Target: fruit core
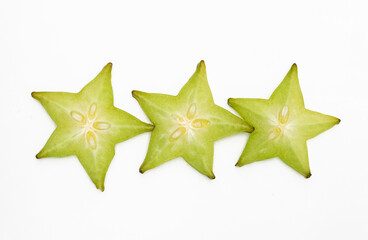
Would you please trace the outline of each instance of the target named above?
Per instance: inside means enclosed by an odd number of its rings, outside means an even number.
[[[97,104],[96,103],[92,103],[89,108],[88,112],[85,114],[83,114],[77,111],[71,111],[70,116],[76,121],[77,121],[80,126],[83,130],[83,132],[86,141],[89,146],[93,150],[97,148],[97,135],[99,131],[103,131],[108,129],[111,127],[110,123],[103,121],[99,121],[96,117],[97,108]]]
[[[277,119],[273,121],[271,130],[269,134],[269,139],[272,140],[276,139],[281,136],[285,134],[290,126],[289,121],[289,110],[288,106],[285,105],[279,112],[276,118]]]
[[[206,119],[198,118],[197,114],[196,116],[197,111],[197,107],[195,103],[192,103],[189,107],[186,113],[187,114],[180,115],[182,114],[171,114],[171,117],[176,121],[179,126],[179,127],[174,130],[171,134],[169,138],[170,141],[176,141],[186,133],[191,133],[195,130],[207,127],[210,123],[210,121]]]

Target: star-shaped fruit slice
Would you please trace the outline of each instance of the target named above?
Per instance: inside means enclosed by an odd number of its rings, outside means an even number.
[[[194,74],[184,86],[177,96],[163,94],[134,91],[132,93],[137,100],[144,111],[155,127],[152,133],[147,154],[143,163],[140,168],[141,173],[158,166],[172,159],[181,157],[191,166],[201,173],[212,179],[216,177],[213,172],[214,141],[241,132],[250,132],[254,129],[240,118],[215,104],[207,80],[205,63],[202,60],[198,65]]]
[[[338,118],[306,109],[299,83],[296,63],[293,64],[290,70],[279,86],[278,86],[269,99],[230,98],[227,103],[233,108],[250,124],[256,128],[250,136],[243,152],[239,160],[236,165],[240,167],[246,164],[275,157],[279,158],[288,165],[307,178],[311,176],[306,141],[329,129],[340,122]]]
[[[111,82],[111,74],[112,64],[108,63],[99,74],[78,93],[56,92],[33,92],[32,96],[39,101],[44,107],[57,126],[55,130],[43,148],[36,156],[36,158],[55,157],[64,157],[72,155],[76,155],[96,187],[102,191],[104,190],[104,182],[106,173],[115,153],[115,144],[126,140],[141,133],[153,130],[153,126],[143,122],[126,112],[113,106],[113,94]]]

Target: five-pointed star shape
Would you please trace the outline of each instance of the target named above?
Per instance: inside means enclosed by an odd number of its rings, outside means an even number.
[[[204,61],[201,61],[193,75],[181,90],[177,96],[162,94],[133,91],[132,94],[137,100],[144,111],[155,127],[152,133],[146,158],[140,168],[141,173],[160,165],[174,158],[181,157],[190,165],[198,171],[212,179],[216,177],[213,172],[213,164],[214,142],[219,139],[240,132],[249,132],[254,129],[240,118],[215,104],[208,84],[205,65]]]
[[[115,153],[115,144],[126,140],[138,134],[152,130],[154,126],[142,122],[128,113],[113,106],[113,93],[111,83],[111,74],[112,64],[108,63],[102,70],[95,79],[90,82],[78,93],[56,92],[33,92],[32,96],[42,104],[50,116],[57,125],[57,127],[43,148],[36,156],[36,158],[53,157],[63,157],[72,155],[76,155],[96,187],[102,191],[104,190],[104,182],[106,173]]]
[[[341,121],[337,118],[308,110],[304,106],[304,102],[299,83],[296,64],[293,64],[290,70],[282,82],[276,89],[268,100],[264,99],[254,99],[240,98],[236,99],[230,98],[228,102],[248,123],[254,126],[255,130],[250,136],[243,152],[239,160],[236,165],[239,167],[253,162],[276,157],[280,158],[281,160],[307,178],[311,176],[309,165],[306,140],[314,137],[332,127]]]

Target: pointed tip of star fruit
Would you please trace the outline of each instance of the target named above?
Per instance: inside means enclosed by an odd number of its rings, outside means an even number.
[[[35,157],[37,158],[35,159],[40,159],[45,157],[43,153],[42,152],[41,150]]]
[[[336,125],[340,124],[341,120],[342,119],[337,118],[332,116],[333,120],[332,121],[334,125]]]
[[[206,70],[206,66],[204,60],[201,60],[197,65],[197,70]]]
[[[32,92],[31,95],[32,97],[38,100],[40,97],[40,96],[39,92]]]
[[[211,180],[215,179],[216,177],[212,171],[211,172],[208,176]]]
[[[205,62],[206,61],[202,60],[198,63],[197,67],[205,67]]]
[[[146,129],[149,131],[153,131],[155,127],[153,124],[146,124]]]
[[[142,175],[145,171],[146,170],[143,170],[142,166],[139,170],[139,171]]]
[[[254,160],[242,157],[241,156],[238,160],[238,162],[234,165],[237,167],[241,167],[243,166],[254,162]]]
[[[132,96],[136,99],[138,99],[140,95],[142,92],[137,90],[133,90],[132,92]]]
[[[253,132],[254,131],[254,127],[249,125],[245,123],[245,131],[248,132]]]
[[[235,98],[229,98],[227,101],[228,105],[230,106],[234,105],[234,104],[236,100]]]
[[[106,64],[104,68],[110,68],[111,69],[113,65],[110,61],[109,63]]]
[[[111,77],[112,65],[113,65],[110,61],[109,63],[105,65],[99,74],[99,75],[102,74],[108,74],[109,77],[105,79],[110,79],[111,81]]]
[[[102,192],[104,192],[105,188],[103,183],[102,185],[96,185],[96,188]]]
[[[234,165],[237,167],[242,167],[244,164],[241,163],[241,159],[239,159],[237,163]]]
[[[290,72],[294,72],[298,73],[298,68],[296,63],[293,63],[289,71]]]

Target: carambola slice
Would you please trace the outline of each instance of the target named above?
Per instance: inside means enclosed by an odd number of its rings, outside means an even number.
[[[279,158],[288,165],[307,178],[311,176],[308,158],[306,140],[310,139],[327,130],[341,121],[338,118],[309,110],[304,107],[304,102],[298,79],[297,67],[294,63],[290,70],[279,86],[278,86],[269,99],[230,98],[227,103],[232,107],[251,125],[256,129],[250,136],[243,152],[239,160],[236,165],[240,167],[246,164],[275,157]]]
[[[205,62],[201,61],[193,75],[181,90],[177,96],[154,93],[148,93],[137,91],[133,91],[133,95],[137,100],[144,111],[155,127],[152,133],[147,154],[143,163],[140,168],[141,173],[158,166],[172,159],[181,157],[191,166],[201,173],[213,179],[215,176],[212,170],[213,164],[214,142],[219,139],[240,132],[249,132],[254,129],[241,119],[223,108],[217,106],[214,102],[207,80]]]
[[[56,92],[33,92],[32,96],[42,104],[50,116],[57,125],[57,127],[43,148],[36,156],[37,158],[54,157],[63,157],[72,155],[76,155],[96,187],[102,191],[104,190],[104,182],[106,173],[115,153],[115,144],[126,140],[141,133],[153,130],[153,126],[143,122],[126,112],[113,106],[113,93],[111,83],[111,74],[112,64],[108,63],[99,74],[78,93]]]

